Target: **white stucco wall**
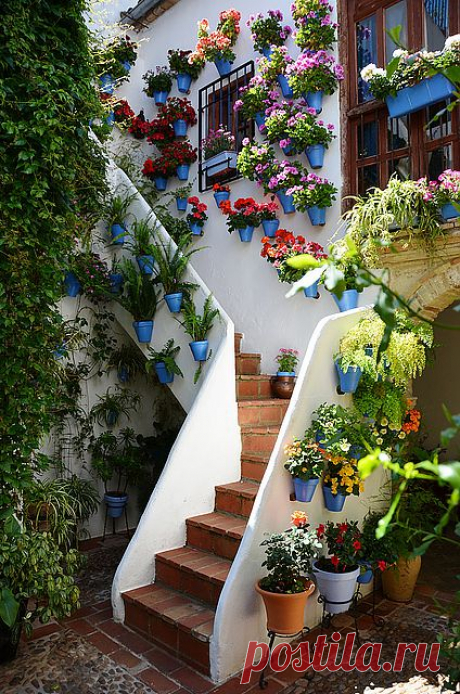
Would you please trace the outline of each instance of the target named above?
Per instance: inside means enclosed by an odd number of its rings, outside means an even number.
[[[275,369],[274,359],[280,347],[296,348],[304,355],[310,337],[319,320],[337,310],[332,297],[323,290],[320,301],[308,299],[300,294],[288,302],[284,297],[289,285],[278,283],[276,271],[260,256],[262,228],[256,230],[251,244],[241,244],[237,232],[229,236],[224,219],[217,207],[211,191],[199,195],[208,204],[209,220],[205,228],[204,241],[209,250],[194,257],[195,268],[233,320],[236,330],[245,333],[244,351],[262,352],[262,371],[274,373]],[[208,17],[212,28],[216,24],[220,10],[232,6],[242,12],[241,33],[235,48],[237,56],[234,67],[261,56],[254,53],[249,29],[244,25],[250,13],[267,12],[266,0],[252,0],[250,6],[241,0],[218,6],[214,0],[181,0],[140,34],[130,31],[131,36],[142,40],[138,60],[131,72],[129,81],[118,90],[117,95],[127,99],[136,113],[142,108],[148,120],[155,116],[157,110],[153,101],[144,94],[142,75],[148,70],[167,63],[167,51],[172,48],[192,49],[196,41],[196,23],[203,17]],[[335,125],[338,137],[331,145],[326,155],[324,168],[315,172],[334,181],[339,190],[338,200],[328,211],[326,227],[312,228],[306,214],[297,213],[286,217],[280,209],[281,227],[303,235],[308,239],[326,246],[336,230],[340,214],[341,163],[338,92],[325,98],[322,119]],[[254,183],[242,179],[231,183],[231,198],[234,202],[238,197],[253,196],[261,202],[264,192]],[[189,97],[196,109],[198,104],[198,90],[218,78],[214,64],[207,64],[198,81],[192,83],[192,91]],[[290,10],[290,0],[280,0],[277,4],[284,14],[285,22],[293,26]],[[139,143],[128,135],[123,150],[134,153],[139,148]],[[156,148],[143,142],[140,147],[145,156],[155,156]],[[198,125],[188,131],[192,143],[197,147]],[[300,51],[290,39],[287,45],[294,58]],[[168,191],[173,190],[178,183],[177,179],[170,179]],[[196,178],[197,164],[192,169],[191,178]],[[174,83],[171,95],[180,95]],[[298,157],[307,165],[305,154]]]

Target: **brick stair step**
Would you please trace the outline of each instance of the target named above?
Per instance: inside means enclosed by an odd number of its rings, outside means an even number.
[[[285,400],[272,398],[265,400],[240,400],[238,403],[238,412],[239,422],[241,426],[254,425],[271,425],[280,426],[284,418],[287,409],[289,405],[289,400]]]
[[[271,452],[267,453],[248,453],[243,456],[241,462],[242,476],[244,479],[261,482],[265,473]]]
[[[216,511],[220,511],[245,517],[249,517],[259,488],[259,484],[255,482],[241,481],[224,485],[220,485],[216,487]]]
[[[243,334],[241,333],[235,332],[234,335],[234,343],[235,355],[236,355],[240,354],[241,350],[241,343],[243,338]]]
[[[241,353],[235,356],[235,366],[236,374],[241,375],[260,375],[260,369],[261,355],[252,353]]]
[[[227,515],[217,512],[206,514],[186,519],[187,531],[187,543],[191,546],[214,554],[218,556],[232,560],[237,552],[240,542],[243,536],[247,520],[240,517]]]
[[[270,383],[271,376],[266,374],[262,374],[258,375],[236,375],[236,388],[237,400],[272,399]]]
[[[243,458],[246,453],[263,452],[271,452],[277,440],[279,432],[279,427],[273,426],[251,426],[247,427],[241,427],[242,445],[242,452]]]
[[[209,642],[212,635],[215,612],[210,607],[161,584],[156,584],[123,593],[126,610],[126,625],[141,634],[149,640],[172,653],[205,674],[209,674]]]
[[[188,546],[159,553],[155,556],[156,568],[156,579],[174,589],[215,607],[231,566],[231,561]]]

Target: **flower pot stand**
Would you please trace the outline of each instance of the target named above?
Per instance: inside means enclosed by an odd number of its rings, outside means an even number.
[[[116,517],[111,516],[109,514],[109,508],[107,504],[105,504],[105,511],[104,526],[102,539],[103,543],[105,541],[106,533],[107,522],[110,517],[112,518],[112,534],[115,535],[116,531]],[[129,540],[131,536],[128,523],[127,504],[125,504],[124,508],[124,512],[118,517],[122,517],[124,515],[127,536]]]
[[[310,631],[310,628],[305,626],[302,630],[287,637],[286,634],[279,634],[271,630],[267,630],[267,634],[269,641],[269,652],[267,660],[264,667],[261,672],[259,678],[259,689],[264,690],[269,686],[269,682],[266,678],[266,671],[269,664],[276,637],[282,638],[285,642],[286,638],[302,637],[302,642]],[[315,674],[310,668],[304,673],[304,678],[311,681]],[[299,674],[299,680],[300,678],[300,672]]]

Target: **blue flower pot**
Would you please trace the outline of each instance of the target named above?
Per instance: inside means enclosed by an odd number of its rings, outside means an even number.
[[[316,145],[311,145],[306,148],[305,152],[311,168],[318,169],[322,167],[324,163],[325,146],[321,144],[314,144]]]
[[[105,94],[113,94],[114,90],[114,82],[111,75],[109,74],[105,74],[100,77],[101,91]]]
[[[358,386],[362,373],[360,368],[356,367],[350,366],[346,372],[342,369],[338,361],[336,361],[335,364],[337,372],[339,379],[339,387],[340,391],[344,394],[349,393],[351,394],[355,392]]]
[[[128,495],[126,494],[111,492],[107,492],[109,493],[104,494],[104,501],[107,507],[107,515],[111,518],[117,518],[121,517],[126,507],[128,500]]]
[[[322,109],[323,91],[316,91],[312,92],[308,92],[304,95],[307,103],[309,107],[315,109],[317,114],[321,113]]]
[[[455,87],[443,74],[438,74],[432,77],[424,79],[412,86],[404,88],[398,91],[395,97],[389,96],[385,99],[390,116],[394,118],[403,116],[415,112],[449,98],[455,93]]]
[[[171,313],[179,313],[181,309],[183,294],[182,292],[177,292],[179,293],[168,294],[164,296],[167,305]]]
[[[269,47],[265,47],[260,51],[265,58],[270,59],[273,51],[273,50],[271,46]]]
[[[307,212],[310,222],[314,226],[324,226],[326,221],[326,207],[321,208],[315,205],[311,207],[307,208]]]
[[[131,70],[131,66],[132,67],[130,62],[125,60],[126,61],[122,61],[123,68],[128,72]]]
[[[145,275],[152,275],[154,266],[154,257],[151,255],[143,255],[136,258],[140,272]]]
[[[69,271],[65,273],[64,284],[66,291],[68,296],[74,298],[81,292],[81,283],[73,272]]]
[[[155,186],[157,190],[161,192],[166,190],[168,179],[165,177],[160,177],[158,176],[154,178],[154,180]]]
[[[216,58],[214,62],[220,76],[222,77],[227,75],[231,72],[232,68],[232,62],[229,61],[222,58]]]
[[[230,198],[230,192],[224,191],[220,192],[216,192],[214,193],[214,197],[217,207],[219,208],[221,202],[226,201]]]
[[[259,112],[255,114],[255,120],[259,130],[261,133],[265,129],[266,117],[265,113],[263,112]]]
[[[110,126],[111,127],[113,127],[115,123],[115,115],[113,111],[110,111],[105,119],[106,124]]]
[[[124,276],[120,273],[110,273],[109,277],[110,283],[110,289],[111,293],[115,294],[119,294],[121,290],[124,280]]]
[[[121,383],[125,383],[129,382],[130,378],[129,371],[127,367],[126,366],[122,366],[118,369],[117,373],[117,377]]]
[[[187,121],[183,119],[177,119],[174,123],[173,125],[175,137],[178,138],[186,137],[187,133],[188,125]]]
[[[192,76],[186,73],[181,73],[176,76],[178,91],[186,94],[189,92],[192,81]]]
[[[189,164],[184,164],[182,165],[181,165],[176,168],[176,172],[177,176],[180,181],[184,181],[188,180],[189,176],[190,166]]]
[[[203,227],[197,223],[191,222],[189,222],[189,226],[193,235],[202,235],[203,233]]]
[[[291,141],[291,143],[284,147],[281,147],[283,154],[287,156],[293,155],[295,153],[295,149],[292,143]]]
[[[139,343],[150,343],[152,338],[154,326],[154,320],[150,320],[148,321],[134,321],[133,324]]]
[[[352,445],[349,450],[348,453],[349,457],[358,460],[362,457],[363,453],[363,448],[357,445]]]
[[[346,496],[340,493],[334,495],[329,487],[323,486],[323,493],[325,505],[327,509],[331,512],[342,512],[346,498]]]
[[[312,499],[319,482],[319,478],[315,478],[305,481],[298,478],[294,478],[294,485],[296,501],[303,502],[310,502]]]
[[[281,89],[282,93],[283,96],[288,99],[292,99],[293,97],[293,93],[292,89],[289,84],[288,79],[283,75],[278,75],[277,78],[278,83]]]
[[[304,295],[308,298],[318,299],[319,297],[319,293],[318,289],[319,285],[319,281],[317,281],[308,287],[304,288]]]
[[[357,290],[353,289],[344,291],[340,299],[334,294],[332,295],[341,313],[342,312],[357,308],[359,296]]]
[[[107,411],[105,415],[105,419],[107,426],[112,426],[116,425],[119,416],[117,412],[110,410],[108,411]]]
[[[176,200],[177,210],[182,212],[187,210],[188,201],[187,198],[184,198],[176,197]]]
[[[277,219],[273,219],[269,220],[263,220],[262,223],[263,229],[266,236],[271,238],[275,237],[280,225],[280,221]]]
[[[449,203],[450,204],[443,205],[441,208],[441,214],[443,218],[443,219],[447,220],[455,218],[457,218],[460,216],[460,212],[453,204]]]
[[[248,226],[243,229],[238,229],[239,234],[241,242],[248,243],[252,241],[252,239],[254,231],[254,227],[252,226]]]
[[[169,92],[165,91],[154,91],[153,94],[154,101],[157,106],[159,106],[165,104],[168,97]]]
[[[292,195],[288,195],[282,190],[276,192],[276,194],[285,214],[291,214],[296,212],[295,208]]]
[[[189,343],[194,359],[196,362],[206,361],[208,352],[208,339],[203,341],[193,341]]]
[[[123,245],[127,231],[125,227],[119,224],[113,224],[111,228],[112,244]]]
[[[173,382],[174,378],[174,373],[169,372],[165,366],[164,362],[156,362],[155,365],[155,370],[160,383],[163,384],[168,384]]]
[[[364,567],[365,571],[358,576],[357,581],[360,584],[368,584],[372,581],[373,575],[373,571],[370,563],[366,561],[362,560],[358,560],[357,564],[361,567]]]
[[[53,355],[56,360],[59,360],[63,359],[66,353],[66,346],[65,342],[61,345],[63,346],[58,347],[54,350],[53,351]]]

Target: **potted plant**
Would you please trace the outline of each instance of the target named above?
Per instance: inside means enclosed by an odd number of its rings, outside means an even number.
[[[346,244],[339,241],[332,245],[330,249],[336,271],[341,275],[341,282],[330,289],[327,282],[325,282],[325,288],[330,291],[339,310],[341,312],[357,308],[359,299],[359,294],[364,290],[358,279],[359,271],[361,267],[361,260],[359,256],[351,256],[346,251]]]
[[[296,27],[295,43],[303,50],[312,51],[327,50],[331,48],[336,39],[336,29],[338,25],[332,21],[331,14],[332,8],[330,4],[321,0],[294,0],[292,7],[292,14]]]
[[[333,457],[338,458],[350,457],[354,459],[359,459],[363,444],[363,440],[370,441],[370,433],[367,425],[362,423],[362,416],[353,408],[346,408],[339,405],[323,403],[315,410],[312,422],[305,435],[317,442],[323,450]]]
[[[72,270],[71,274],[77,277],[81,290],[91,302],[96,303],[107,300],[108,296],[111,292],[111,284],[109,268],[106,263],[102,260],[98,254],[88,250],[74,255],[69,259],[69,263]]]
[[[314,53],[310,52],[300,53],[297,59],[287,67],[286,73],[295,98],[304,98],[310,108],[314,110],[314,115],[319,114],[322,109],[323,94],[332,95],[337,88],[338,82],[344,79],[344,71],[342,66],[335,61],[334,57],[323,50]]]
[[[168,60],[171,74],[176,77],[178,90],[179,92],[189,94],[191,83],[198,78],[203,68],[203,62],[190,62],[189,59],[192,53],[191,50],[172,49],[168,51]]]
[[[242,176],[252,181],[266,181],[268,178],[275,164],[275,153],[272,146],[268,143],[253,143],[248,138],[244,138],[242,145],[243,145],[237,159],[237,167]]]
[[[126,100],[123,99],[114,105],[113,111],[114,115],[115,123],[120,126],[129,127],[132,120],[135,115],[134,111],[131,108]]]
[[[265,119],[266,121],[265,111],[273,102],[274,93],[269,88],[264,78],[260,75],[255,75],[250,80],[248,84],[239,88],[239,98],[234,105],[234,111],[238,112],[242,119],[254,119],[261,133],[265,133]]]
[[[397,543],[396,543],[392,533],[388,533],[381,538],[376,538],[376,533],[379,526],[379,522],[383,517],[384,514],[373,512],[369,512],[364,519],[361,534],[362,551],[363,559],[358,562],[361,568],[361,572],[357,582],[364,584],[369,583],[372,579],[375,572],[378,571],[383,572],[390,567],[394,565],[398,557]]]
[[[355,393],[360,381],[362,374],[361,368],[355,363],[349,363],[347,359],[342,359],[340,352],[334,355],[334,362],[339,380],[338,392],[341,394]]]
[[[173,195],[176,201],[176,207],[179,212],[183,212],[187,210],[188,201],[192,188],[192,183],[188,183],[187,185],[176,188]]]
[[[285,447],[285,452],[287,459],[284,465],[285,469],[290,473],[293,478],[296,501],[305,502],[310,502],[312,499],[325,467],[325,462],[323,454],[317,442],[307,437],[301,439],[295,438],[292,443]]]
[[[175,314],[180,312],[184,295],[188,296],[198,287],[195,284],[184,281],[184,276],[187,270],[188,264],[191,256],[200,249],[186,250],[188,243],[188,239],[184,238],[177,246],[170,243],[166,245],[159,244],[154,247],[154,255],[157,265],[158,271],[156,277],[156,281],[162,284],[164,292],[164,298],[170,312]]]
[[[221,77],[228,75],[231,71],[235,55],[232,48],[235,44],[240,32],[240,28],[239,24],[241,17],[241,13],[234,9],[230,9],[220,12],[218,25],[215,31],[209,33],[209,23],[207,19],[201,20],[198,24],[198,41],[194,52],[190,55],[189,60],[191,64],[197,64],[202,65],[205,61],[214,62]]]
[[[391,117],[395,118],[410,114],[450,98],[456,91],[456,87],[443,73],[449,74],[449,69],[458,66],[460,47],[460,41],[458,36],[447,37],[443,50],[436,52],[428,52],[424,50],[411,54],[407,51],[397,48],[393,54],[393,58],[385,68],[379,68],[372,64],[365,66],[361,71],[361,79],[366,83],[371,94],[376,98],[385,100]]]
[[[279,352],[275,360],[278,365],[277,375],[271,378],[270,383],[273,396],[277,398],[288,399],[292,396],[295,384],[295,369],[298,362],[298,351],[290,348],[280,348]]]
[[[362,549],[361,534],[358,528],[357,521],[348,521],[336,523],[329,521],[325,524],[320,524],[316,530],[318,538],[326,544],[328,556],[324,556],[314,562],[313,569],[320,593],[322,597],[325,610],[330,614],[339,614],[347,611],[350,606],[356,590],[356,583],[361,570],[357,562],[362,556]]]
[[[443,172],[438,178],[436,189],[436,200],[441,209],[441,214],[444,220],[456,218],[460,216],[460,171],[448,169]]]
[[[110,286],[110,294],[119,294],[122,289],[124,278],[122,273],[120,270],[120,264],[114,255],[112,259],[111,269],[110,269],[108,277]]]
[[[196,307],[192,299],[188,298],[184,303],[182,311],[182,320],[180,322],[185,331],[193,340],[189,343],[195,361],[202,362],[207,361],[209,342],[207,337],[213,326],[215,321],[219,316],[219,310],[213,306],[213,295],[208,295],[203,306],[203,311],[201,315],[197,313]]]
[[[313,173],[309,173],[302,177],[299,185],[296,185],[286,191],[288,195],[292,195],[295,207],[300,211],[307,211],[310,221],[313,226],[324,226],[326,219],[326,209],[331,206],[336,197],[337,189],[328,179],[320,177]]]
[[[174,339],[170,338],[161,351],[156,351],[149,347],[149,359],[146,364],[146,369],[149,373],[153,367],[161,384],[169,384],[173,382],[176,375],[183,377],[183,373],[175,361],[180,350],[180,346],[174,346]]]
[[[258,205],[253,198],[240,198],[234,202],[234,210],[230,201],[225,201],[221,203],[220,208],[222,212],[227,218],[227,225],[230,235],[236,228],[238,230],[241,242],[250,242],[252,239],[254,228],[260,224],[258,209]]]
[[[107,371],[116,370],[118,379],[122,383],[127,383],[136,375],[144,372],[145,361],[139,350],[134,348],[130,345],[123,345],[112,351],[107,362]]]
[[[143,79],[146,83],[146,87],[142,90],[150,97],[153,97],[156,105],[159,106],[166,103],[167,98],[172,86],[172,78],[170,73],[166,67],[157,67],[156,70],[151,70],[143,75]]]
[[[67,296],[75,298],[80,294],[82,289],[81,284],[78,278],[75,273],[71,270],[67,270],[64,275],[64,286]]]
[[[137,483],[141,480],[144,469],[144,461],[139,448],[135,443],[136,440],[132,429],[127,428],[120,431],[119,437],[107,431],[102,433],[90,443],[89,448],[91,456],[91,465],[96,475],[104,484],[105,493],[103,498],[107,508],[107,515],[112,518],[118,518],[125,512],[128,501],[128,485]],[[109,484],[115,487],[109,489]]]
[[[175,135],[173,126],[169,120],[160,113],[157,117],[152,120],[149,125],[149,130],[147,138],[147,142],[156,146],[163,155],[166,146],[172,144],[175,140]]]
[[[286,156],[292,156],[298,152],[297,142],[287,135],[288,124],[294,122],[301,113],[300,107],[291,101],[288,102],[284,101],[281,103],[275,103],[266,109],[265,129],[264,133],[271,144],[277,142]]]
[[[308,174],[304,167],[300,162],[295,160],[291,162],[283,160],[274,164],[268,172],[268,182],[264,184],[266,192],[276,193],[285,214],[293,214],[296,210],[295,199],[293,194],[295,189],[299,188],[303,188],[302,183],[306,180]]]
[[[149,134],[151,129],[151,125],[150,121],[146,120],[143,110],[141,110],[138,115],[133,117],[128,128],[128,132],[136,139],[142,140],[146,138]]]
[[[175,136],[177,138],[186,138],[188,127],[191,127],[195,125],[197,121],[195,110],[189,100],[182,98],[174,97],[172,98],[168,98],[165,104],[161,109],[161,116],[167,120],[173,127]]]
[[[3,550],[0,555],[0,662],[5,663],[15,658],[23,627],[27,635],[31,636],[34,620],[46,623],[53,617],[60,619],[71,616],[72,612],[79,608],[79,591],[74,578],[80,566],[79,556],[76,550],[62,551],[50,534],[41,532],[22,526],[11,513],[3,522],[1,540]]]
[[[279,207],[274,201],[266,203],[260,203],[258,206],[259,218],[263,227],[265,237],[272,238],[276,236],[280,223],[277,214]]]
[[[291,635],[299,634],[305,627],[304,614],[307,600],[315,591],[315,584],[307,578],[312,570],[312,563],[321,550],[321,544],[313,531],[309,530],[307,514],[296,511],[291,517],[292,527],[282,532],[271,535],[260,544],[265,548],[266,558],[262,565],[267,569],[268,575],[257,582],[255,588],[263,600],[267,614],[267,629],[273,633]]]
[[[327,464],[323,484],[323,494],[326,507],[330,512],[342,512],[347,496],[352,495],[358,496],[362,492],[364,488],[358,473],[357,459],[350,456],[351,446],[346,454],[337,455],[331,450],[326,451]]]
[[[175,143],[165,146],[163,152],[164,156],[168,159],[175,172],[175,174],[180,181],[188,180],[191,164],[195,162],[197,158],[197,150],[187,141],[176,141]]]
[[[158,191],[165,191],[167,186],[168,178],[176,174],[176,169],[175,162],[165,155],[161,155],[153,160],[149,158],[144,162],[142,173],[155,183],[155,186]]]
[[[148,219],[139,219],[132,224],[130,244],[130,248],[136,259],[140,272],[145,275],[152,275],[154,267],[154,240],[152,228]]]
[[[292,32],[291,27],[282,25],[283,19],[283,13],[279,10],[268,10],[267,17],[260,13],[250,16],[246,24],[250,29],[251,33],[251,37],[254,43],[254,49],[268,58],[271,56],[271,47],[283,45],[286,40]]]
[[[204,162],[203,160],[202,167],[206,174],[211,179],[219,175],[230,172],[236,169],[237,161],[237,154],[235,150],[235,137],[221,125],[217,130],[210,130],[208,136],[202,140],[201,146]]]
[[[101,426],[114,426],[118,423],[119,417],[123,415],[129,419],[131,410],[137,411],[140,404],[140,396],[125,389],[120,389],[117,385],[114,392],[110,386],[103,396],[98,395],[98,402],[90,409],[90,417],[91,421],[95,421]]]
[[[215,201],[218,208],[220,208],[220,204],[224,201],[228,201],[230,197],[230,186],[224,184],[217,183],[213,185],[213,192]]]
[[[104,204],[104,216],[108,223],[112,238],[112,243],[117,244],[122,244],[124,243],[127,232],[126,220],[128,216],[128,210],[133,200],[133,196],[114,195]]]
[[[123,292],[117,300],[127,311],[131,313],[134,319],[133,324],[139,343],[150,343],[152,337],[154,325],[154,318],[156,311],[158,299],[156,288],[154,284],[149,277],[137,272],[132,262],[126,259],[123,265],[123,273],[125,277],[125,281]]]
[[[312,112],[312,109],[305,113],[301,113],[293,120],[288,123],[285,131],[285,135],[290,141],[295,143],[295,147],[299,152],[304,150],[311,168],[318,169],[323,167],[325,151],[334,138],[334,126],[331,124],[325,125],[324,121],[316,119]]]
[[[259,62],[259,72],[266,83],[273,87],[277,84],[280,88],[284,99],[293,99],[293,93],[286,76],[288,66],[293,62],[293,58],[288,53],[286,46],[277,46],[272,48],[270,58],[262,58]]]
[[[208,218],[206,211],[208,206],[204,203],[200,202],[196,196],[193,196],[188,199],[188,202],[191,206],[191,211],[187,215],[187,219],[192,235],[203,235],[203,227]]]

